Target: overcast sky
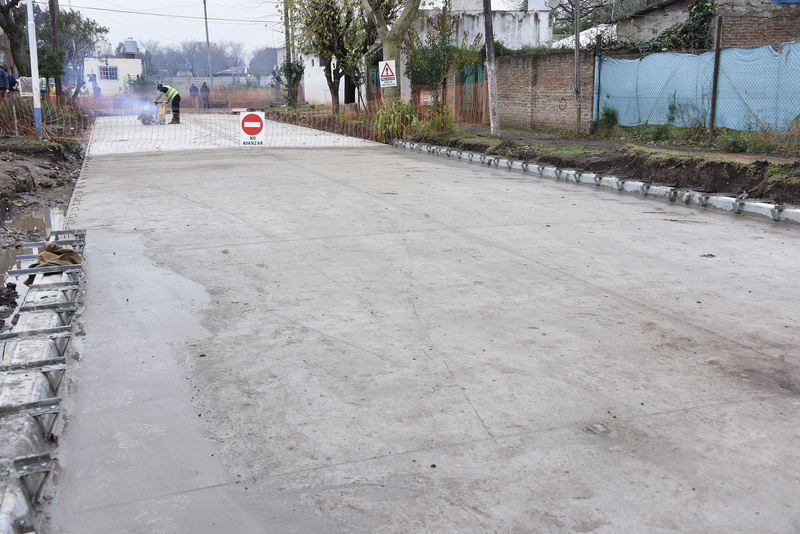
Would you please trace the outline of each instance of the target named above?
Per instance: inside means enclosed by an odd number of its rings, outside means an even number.
[[[72,9],[81,12],[84,17],[91,18],[109,29],[108,40],[113,48],[130,36],[138,42],[157,40],[164,44],[179,43],[186,40],[205,41],[203,0],[174,0],[175,4],[161,0],[139,0],[128,2],[120,0],[58,0],[60,9]],[[244,43],[248,52],[266,46],[283,47],[283,28],[279,11],[274,0],[207,0],[209,38],[211,42],[232,41]],[[37,0],[37,4],[46,9],[47,3]]]

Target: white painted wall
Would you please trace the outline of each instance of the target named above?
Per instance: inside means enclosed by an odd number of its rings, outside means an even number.
[[[525,46],[541,46],[552,39],[552,26],[550,16],[551,10],[545,0],[492,0],[492,21],[495,41],[502,41],[504,46],[511,49],[519,49]],[[457,36],[460,42],[466,30],[469,34],[470,43],[479,34],[483,36],[485,29],[482,0],[453,0],[452,10],[461,15]],[[418,34],[423,38],[430,29],[426,19],[439,10],[425,10],[416,25]],[[482,37],[480,43],[485,42]]]
[[[84,63],[84,76],[87,81],[91,74],[96,74],[98,84],[104,96],[113,96],[126,89],[126,84],[128,76],[135,77],[142,74],[143,70],[142,61],[139,59],[115,58],[85,58]],[[100,66],[105,67],[117,67],[117,80],[100,79]],[[91,94],[91,83],[89,89]]]
[[[305,57],[304,62],[305,68],[303,80],[305,98],[308,103],[314,105],[332,105],[331,95],[325,78],[324,69],[318,57]],[[344,102],[344,79],[341,79],[339,89],[339,98],[340,104]]]

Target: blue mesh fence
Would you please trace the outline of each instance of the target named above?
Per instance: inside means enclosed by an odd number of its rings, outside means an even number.
[[[714,51],[697,54],[659,53],[636,59],[623,59],[616,57],[601,57],[598,111],[611,107],[616,111],[618,123],[623,126],[672,124],[679,127],[709,126],[713,95]],[[756,129],[785,130],[800,114],[800,92],[796,90],[800,83],[800,43],[784,43],[781,53],[768,46],[752,49],[728,48],[720,52],[719,69],[714,126],[738,130],[752,130]]]

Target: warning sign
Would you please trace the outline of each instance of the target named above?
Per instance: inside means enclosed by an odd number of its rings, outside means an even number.
[[[395,61],[393,60],[379,62],[380,83],[380,87],[392,87],[397,86],[397,83],[395,73]]]
[[[265,116],[264,112],[250,112],[240,114],[240,140],[241,146],[265,146]]]

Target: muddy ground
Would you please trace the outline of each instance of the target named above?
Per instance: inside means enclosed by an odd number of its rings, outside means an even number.
[[[20,224],[20,220],[27,214],[34,210],[68,205],[83,162],[84,150],[80,144],[75,143],[69,144],[28,139],[17,137],[1,137],[0,142],[0,211],[3,215],[3,222],[0,228],[0,251],[5,252],[18,247],[23,242],[39,240],[44,237],[44,226]]]

